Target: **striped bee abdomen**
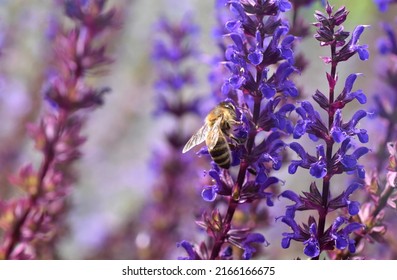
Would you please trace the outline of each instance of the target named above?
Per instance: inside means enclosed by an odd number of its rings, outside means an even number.
[[[212,148],[209,152],[212,158],[217,165],[222,168],[227,169],[230,167],[231,163],[231,152],[228,144],[225,138],[220,136],[217,143],[216,144],[213,149]]]

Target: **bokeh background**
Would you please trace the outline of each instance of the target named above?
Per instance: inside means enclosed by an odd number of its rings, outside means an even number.
[[[110,52],[115,61],[105,77],[94,81],[97,86],[108,86],[112,89],[103,107],[90,114],[83,134],[89,138],[83,147],[83,156],[75,166],[78,179],[71,197],[71,209],[67,216],[68,229],[58,245],[60,259],[111,258],[145,258],[136,252],[151,244],[140,227],[150,227],[150,221],[141,213],[154,196],[153,187],[159,179],[152,166],[156,159],[154,152],[163,148],[165,134],[170,124],[170,119],[154,117],[156,95],[153,85],[158,70],[149,57],[156,32],[154,26],[161,16],[166,16],[172,21],[179,22],[187,12],[200,28],[196,38],[196,48],[202,55],[196,65],[197,87],[188,94],[210,95],[210,85],[208,81],[209,67],[206,58],[220,54],[212,35],[215,24],[214,0],[111,0],[107,5],[122,8],[123,25],[110,43]],[[31,161],[39,164],[41,157],[34,150],[25,128],[27,123],[36,122],[44,105],[41,90],[49,48],[48,37],[50,22],[57,17],[63,17],[61,8],[51,0],[1,0],[0,8],[0,195],[7,198],[21,194],[9,184],[7,177],[25,163]],[[335,6],[345,5],[351,12],[344,28],[351,31],[358,24],[372,25],[360,38],[361,44],[368,44],[372,55],[367,63],[354,58],[338,69],[341,82],[349,73],[360,72],[364,74],[354,86],[365,90],[369,97],[379,89],[377,72],[384,62],[376,50],[376,42],[382,33],[379,23],[386,20],[391,22],[397,11],[395,7],[381,14],[371,0],[358,0],[340,1],[334,0],[330,3]],[[301,41],[298,48],[310,62],[306,70],[296,80],[302,89],[301,96],[310,96],[317,89],[326,89],[325,71],[329,70],[318,57],[326,55],[325,50],[320,49],[316,40],[310,36]],[[261,258],[278,259],[304,258],[300,244],[286,251],[280,248],[280,234],[287,228],[281,223],[273,223],[263,231],[271,246],[261,253]],[[283,168],[280,175],[287,186],[296,190],[307,188],[310,177],[303,171],[292,178]],[[193,212],[184,219],[186,238],[192,241],[201,241],[205,235],[198,233]],[[313,14],[316,9],[321,9],[320,2],[301,11],[309,23],[314,21]],[[382,124],[367,120],[361,124],[376,135],[382,130]],[[279,201],[269,212],[273,218],[282,213],[283,202]],[[174,258],[185,253],[173,244],[166,258]],[[192,119],[192,127],[199,128],[201,119]],[[373,146],[381,139],[375,135],[369,144]],[[202,174],[206,163],[198,173]],[[202,199],[197,192],[197,201]],[[65,19],[64,24],[71,24]]]

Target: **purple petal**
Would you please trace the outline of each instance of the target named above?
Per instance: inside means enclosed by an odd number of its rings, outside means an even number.
[[[291,47],[291,46],[295,39],[295,37],[291,35],[287,35],[283,40],[281,44],[281,45],[283,48],[287,48]]]
[[[291,143],[290,142],[289,146],[292,150],[296,152],[300,158],[302,158],[305,162],[307,159],[307,155],[304,149],[299,143],[295,142]]]
[[[210,202],[214,201],[217,195],[216,188],[212,186],[204,188],[201,194],[202,197],[205,201]]]
[[[276,75],[277,77],[278,83],[282,83],[283,82],[287,79],[289,75],[293,73],[296,69],[289,64],[291,63],[285,62],[281,64],[280,64],[276,71]]]
[[[351,169],[355,167],[356,167],[357,163],[357,161],[356,157],[355,157],[351,155],[346,155],[342,158],[341,163],[347,168]]]
[[[244,50],[243,42],[242,39],[240,35],[236,33],[232,33],[230,36],[233,41],[239,50],[242,51]]]
[[[309,228],[310,234],[312,235],[316,235],[317,231],[317,227],[315,223],[312,223]]]
[[[354,45],[356,45],[361,35],[365,28],[366,27],[367,27],[369,26],[359,25],[353,30],[352,35],[351,44]]]
[[[286,249],[290,247],[291,238],[289,237],[284,237],[281,242],[281,244],[282,248]]]
[[[268,243],[263,235],[258,233],[250,233],[246,238],[242,244],[244,248],[243,258],[247,260],[251,258],[254,252],[255,254],[256,250],[256,249],[250,245],[252,244],[250,243],[265,243],[265,247],[266,246],[270,243]]]
[[[353,215],[357,215],[359,213],[360,207],[360,203],[356,201],[350,201],[352,202],[348,203],[348,210],[349,214],[353,216]]]
[[[353,254],[356,252],[355,241],[353,240],[349,240],[349,244],[348,249],[349,247],[349,252]]]
[[[350,185],[349,186],[346,191],[345,194],[346,197],[350,196],[352,193],[360,187],[362,187],[362,185],[356,182]]]
[[[291,200],[297,203],[297,204],[301,204],[302,203],[300,198],[299,195],[298,195],[294,192],[290,190],[287,190],[283,192],[280,195],[280,196]]]
[[[262,234],[258,233],[250,233],[245,240],[244,243],[248,244],[251,243],[255,242],[256,243],[264,243],[266,240],[264,236]]]
[[[369,152],[370,150],[366,147],[361,147],[357,149],[353,152],[352,156],[353,156],[357,159],[358,159]]]
[[[237,20],[234,20],[226,22],[225,26],[228,31],[233,32],[240,28],[241,26],[241,21]]]
[[[294,129],[293,134],[294,139],[298,139],[306,133],[307,124],[306,121],[299,120],[296,125]]]
[[[289,1],[285,0],[277,0],[277,4],[279,9],[281,12],[285,12],[291,9],[292,7],[291,3]]]
[[[363,61],[367,60],[369,59],[369,55],[368,46],[366,45],[362,45],[364,46],[359,46],[357,49],[358,55],[359,53],[359,58]]]
[[[340,235],[338,235],[337,237],[336,235],[335,243],[335,247],[341,250],[345,249],[348,245],[347,239]]]
[[[324,145],[319,145],[316,147],[317,153],[317,157],[320,158],[325,158],[325,152]]]
[[[305,110],[309,116],[313,116],[315,115],[315,111],[311,103],[307,101],[303,101],[302,103],[301,101],[301,105]]]
[[[319,245],[317,241],[315,239],[308,242],[304,249],[304,252],[307,256],[312,257],[317,257],[320,253]]]
[[[196,254],[195,252],[192,244],[185,240],[184,240],[179,243],[177,243],[177,247],[181,247],[184,248],[188,255],[188,257],[186,258],[184,257],[180,259],[195,260],[196,258]]]
[[[272,87],[267,84],[263,84],[261,87],[261,91],[264,96],[269,99],[269,98],[273,97],[276,93],[276,92],[275,88]]]
[[[300,161],[292,161],[288,168],[289,175],[290,174],[295,174],[297,170],[297,169],[300,165],[302,163],[301,159]]]
[[[344,133],[341,129],[337,128],[333,128],[332,131],[331,136],[332,134],[332,136],[335,141],[335,142],[340,143],[344,140],[346,139],[346,133]]]
[[[258,50],[254,50],[256,51],[251,53],[248,55],[248,58],[252,64],[256,66],[260,64],[263,60],[263,54],[260,50],[256,49]]]
[[[369,137],[366,130],[365,129],[361,129],[359,133],[357,135],[361,143],[367,143],[369,141]]]
[[[347,78],[345,82],[345,86],[343,90],[343,91],[347,93],[351,92],[353,86],[356,79],[359,74],[350,74]]]
[[[246,17],[245,11],[244,10],[241,4],[237,2],[231,2],[230,9],[230,11],[238,16],[239,16],[243,19],[247,18]]]
[[[359,90],[350,94],[351,97],[357,99],[357,101],[361,104],[365,104],[367,102],[367,98],[365,94],[364,94],[362,90]]]
[[[358,177],[361,179],[365,179],[365,170],[363,166],[361,165],[357,165],[357,169]]]
[[[338,216],[340,217],[337,217],[333,223],[332,227],[332,231],[335,232],[339,229],[339,227],[343,225],[345,222],[346,221],[344,217]]]
[[[326,176],[327,172],[326,164],[322,161],[318,161],[318,162],[311,164],[309,171],[312,176],[316,178],[322,178]]]
[[[343,229],[343,232],[348,235],[349,234],[357,230],[364,228],[364,226],[363,225],[359,223],[354,222],[349,224]]]

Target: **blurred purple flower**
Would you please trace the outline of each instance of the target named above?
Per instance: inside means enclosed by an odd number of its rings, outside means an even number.
[[[375,4],[377,5],[379,10],[382,12],[386,12],[388,9],[390,4],[397,3],[397,0],[374,0]]]
[[[154,84],[156,105],[154,114],[157,118],[164,117],[170,117],[174,120],[173,124],[168,126],[164,136],[165,145],[161,152],[157,146],[152,155],[153,166],[153,174],[158,177],[153,186],[153,193],[157,195],[150,196],[141,209],[140,220],[148,221],[138,228],[138,233],[147,234],[150,240],[145,246],[136,245],[136,258],[153,259],[165,259],[172,258],[175,245],[184,248],[188,253],[188,257],[183,259],[196,259],[193,246],[187,241],[178,242],[182,236],[182,232],[187,232],[184,217],[189,217],[194,215],[197,208],[201,208],[201,200],[196,199],[198,192],[194,178],[199,179],[196,169],[200,168],[197,159],[185,156],[181,152],[187,140],[188,134],[193,130],[185,125],[186,117],[192,115],[200,115],[201,98],[186,98],[186,93],[196,85],[195,77],[196,73],[194,65],[199,53],[196,47],[198,28],[194,23],[191,15],[187,14],[178,22],[174,22],[162,16],[155,26],[152,49],[152,63],[156,76]],[[212,199],[211,189],[203,189],[203,198],[208,200]]]
[[[49,75],[43,89],[44,96],[51,106],[44,111],[39,124],[29,126],[28,130],[35,143],[35,147],[44,155],[41,165],[37,170],[30,164],[21,168],[19,173],[11,177],[10,181],[23,189],[27,196],[2,203],[0,223],[4,231],[0,252],[0,259],[14,259],[53,258],[56,253],[52,251],[59,232],[61,232],[67,206],[67,199],[72,191],[72,184],[75,178],[69,167],[82,155],[79,149],[86,139],[80,135],[84,122],[83,112],[94,109],[103,104],[103,95],[108,89],[95,89],[88,86],[85,82],[86,73],[99,74],[98,68],[109,64],[112,60],[106,55],[106,44],[98,44],[97,39],[102,32],[115,27],[115,22],[119,20],[114,9],[105,11],[103,7],[106,1],[76,1],[65,1],[66,15],[74,21],[76,27],[70,30],[65,30],[59,27],[53,39],[54,50],[52,63],[49,70]]]

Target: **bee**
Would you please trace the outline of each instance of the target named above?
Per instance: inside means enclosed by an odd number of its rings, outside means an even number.
[[[206,116],[204,125],[191,137],[184,147],[182,153],[185,153],[195,146],[200,144],[205,141],[210,155],[214,162],[220,167],[226,169],[230,167],[232,161],[231,150],[226,137],[227,136],[231,139],[236,139],[230,131],[233,126],[237,124],[242,124],[237,119],[235,106],[230,102],[221,102]]]

